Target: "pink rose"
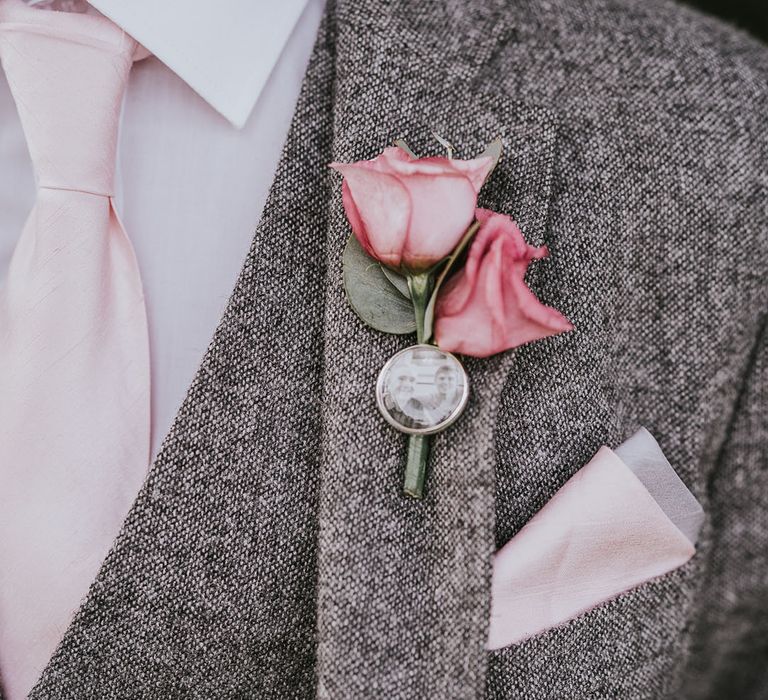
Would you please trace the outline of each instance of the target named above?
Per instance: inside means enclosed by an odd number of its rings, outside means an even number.
[[[451,253],[474,219],[477,195],[494,163],[491,157],[463,160],[434,157],[415,159],[400,147],[388,147],[375,159],[350,163],[331,163],[344,177],[342,188],[343,205],[355,236],[369,255],[391,268],[403,268],[413,272],[424,271]]]
[[[479,208],[476,217],[481,226],[471,244],[465,266],[445,283],[439,292],[435,312],[435,338],[439,347],[444,350],[479,357],[486,357],[535,340],[573,329],[573,324],[555,309],[542,304],[524,283],[524,277],[529,261],[547,256],[547,248],[528,246],[517,225],[510,217]]]

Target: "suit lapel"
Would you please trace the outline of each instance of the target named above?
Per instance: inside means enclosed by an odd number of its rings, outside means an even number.
[[[349,230],[341,203],[339,181],[334,181],[329,227],[324,332],[323,428],[318,553],[318,696],[322,698],[480,698],[484,692],[491,555],[494,548],[494,432],[498,400],[515,361],[515,353],[467,363],[472,395],[465,414],[450,430],[434,438],[425,501],[413,502],[400,494],[406,439],[387,426],[376,410],[373,391],[377,375],[386,360],[415,339],[381,334],[366,328],[349,308],[342,291],[341,255]],[[451,27],[451,33],[465,37],[459,45],[424,45],[442,33],[426,32],[424,15],[417,10],[372,14],[367,7],[340,6],[334,159],[346,162],[374,156],[395,137],[403,135],[417,153],[433,155],[441,150],[430,134],[433,129],[453,143],[460,158],[474,157],[498,134],[504,140],[505,156],[482,194],[481,203],[516,217],[529,242],[542,243],[550,198],[556,127],[549,111],[522,104],[492,89],[493,55],[503,30],[481,14],[440,16],[430,9],[428,21]]]
[[[447,3],[440,8],[329,1],[269,201],[233,295],[178,417],[105,563],[31,697],[124,697],[127,683],[133,697],[176,697],[186,692],[207,697],[326,697],[480,697],[485,683],[485,642],[494,518],[494,433],[497,404],[517,354],[467,363],[472,383],[471,403],[459,423],[435,440],[426,501],[406,501],[399,493],[405,441],[383,423],[373,404],[373,382],[386,359],[413,340],[374,333],[359,323],[342,296],[340,260],[348,229],[341,205],[339,182],[328,174],[326,163],[372,157],[396,136],[405,135],[418,153],[437,153],[429,132],[433,129],[455,143],[460,158],[474,156],[497,134],[504,139],[505,156],[480,203],[515,216],[530,243],[542,243],[547,218],[556,130],[550,113],[493,90],[494,53],[506,31],[481,4]]]

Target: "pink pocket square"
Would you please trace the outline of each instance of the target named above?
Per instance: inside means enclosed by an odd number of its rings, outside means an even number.
[[[512,644],[564,622],[648,580],[678,568],[692,557],[703,514],[701,507],[676,474],[649,433],[644,428],[615,451],[603,446],[507,544],[496,553],[494,564],[488,649],[497,649]]]

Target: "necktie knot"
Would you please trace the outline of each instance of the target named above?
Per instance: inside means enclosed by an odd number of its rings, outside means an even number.
[[[136,45],[135,41],[105,17],[34,9],[17,0],[0,0],[0,58],[16,104],[37,178],[40,187],[81,191],[108,196],[112,195],[120,108]]]

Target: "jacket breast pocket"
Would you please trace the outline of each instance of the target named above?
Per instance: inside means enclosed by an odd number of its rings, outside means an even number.
[[[614,450],[604,446],[556,492],[548,502],[495,554],[488,645],[490,655],[489,698],[608,698],[661,697],[674,680],[673,672],[686,645],[681,643],[696,577],[696,546],[705,515],[701,506],[679,477],[648,430],[641,429]]]
[[[694,612],[694,595],[699,577],[701,553],[682,567],[646,582],[564,623],[528,638],[521,642],[488,652],[489,669],[486,700],[603,699],[637,700],[683,697],[677,692],[690,634],[689,621]]]

